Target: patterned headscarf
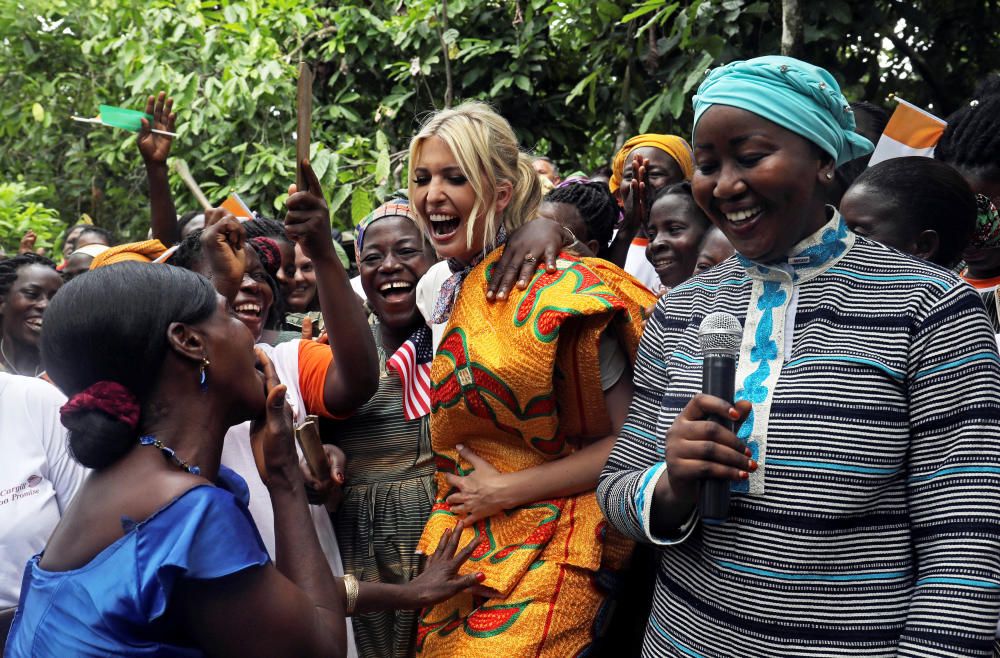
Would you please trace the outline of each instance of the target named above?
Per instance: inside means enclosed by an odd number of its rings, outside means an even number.
[[[977,194],[977,224],[971,240],[969,246],[975,248],[994,248],[1000,246],[1000,214],[988,196]]]
[[[656,134],[641,134],[631,138],[626,142],[615,156],[612,163],[612,174],[609,181],[609,188],[613,194],[617,192],[621,185],[628,156],[637,148],[646,147],[654,147],[664,151],[678,163],[684,175],[685,180],[690,180],[693,174],[694,168],[691,146],[683,138],[674,135]]]
[[[734,107],[754,113],[812,142],[835,159],[838,166],[872,152],[874,146],[868,139],[856,133],[853,113],[837,82],[825,69],[794,58],[779,56],[764,56],[745,61],[739,61],[714,69],[702,83],[693,99],[694,111],[694,131],[696,135],[698,121],[709,108],[716,104]]]
[[[363,219],[356,227],[356,238],[355,243],[356,259],[360,264],[360,255],[363,249],[364,237],[367,230],[374,222],[387,217],[402,217],[407,218],[416,223],[416,217],[409,205],[408,200],[404,197],[393,197],[381,205]]]

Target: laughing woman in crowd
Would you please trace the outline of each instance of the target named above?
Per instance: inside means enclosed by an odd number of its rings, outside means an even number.
[[[378,208],[358,225],[356,247],[362,285],[374,318],[372,330],[379,356],[380,376],[377,394],[348,418],[324,424],[324,435],[335,442],[347,456],[343,499],[334,517],[345,572],[365,582],[406,583],[420,572],[424,560],[415,550],[433,503],[435,467],[428,426],[429,404],[424,400],[407,400],[405,379],[415,386],[417,377],[404,357],[418,344],[430,358],[430,332],[416,306],[416,285],[436,259],[405,199],[392,199]],[[412,655],[416,631],[416,612],[400,610],[361,615],[352,618],[360,655],[403,658]]]
[[[635,397],[623,431],[602,474],[597,496],[609,520],[629,537],[664,547],[644,646],[645,656],[868,656],[989,655],[1000,604],[1000,364],[991,327],[976,292],[944,270],[853,234],[835,209],[826,205],[836,166],[870,151],[873,146],[853,131],[854,120],[835,80],[823,69],[786,57],[764,57],[719,67],[702,84],[695,99],[693,192],[697,203],[728,238],[739,254],[668,293],[647,323],[636,366]],[[737,371],[735,405],[701,394],[702,366],[697,333],[703,317],[716,310],[733,314],[744,327]],[[730,480],[733,496],[728,518],[721,524],[700,523],[695,502],[706,478]],[[710,415],[736,420],[735,434],[706,419]]]
[[[44,315],[49,303],[62,285],[62,280],[53,261],[29,252],[0,262],[0,371],[17,375],[38,376],[43,372],[39,348],[43,327]]]
[[[457,577],[454,570],[470,551],[454,556],[455,536],[446,537],[442,554],[432,556],[422,577],[406,586],[352,586],[333,577],[310,521],[300,467],[291,434],[291,413],[273,365],[261,350],[254,357],[254,337],[206,278],[167,265],[124,263],[103,268],[70,282],[67,295],[54,301],[42,351],[53,381],[71,397],[61,411],[74,457],[93,470],[57,526],[43,552],[30,560],[5,655],[9,658],[61,658],[67,656],[345,656],[347,644],[346,611],[398,607],[418,608],[445,598],[477,580],[474,576]],[[238,475],[220,464],[224,440],[231,426],[256,418],[250,437],[260,457],[258,478],[266,481],[275,524],[276,560],[272,562],[247,509],[247,485]],[[214,364],[209,387],[202,376],[206,360]]]
[[[653,300],[651,294],[606,261],[562,256],[552,272],[537,270],[526,291],[515,290],[506,304],[488,304],[486,288],[508,233],[532,219],[541,199],[540,185],[529,158],[520,152],[510,124],[483,103],[468,103],[433,115],[411,142],[409,197],[419,221],[452,273],[445,281],[426,275],[419,283],[418,300],[431,285],[430,321],[441,337],[431,371],[434,390],[430,427],[437,468],[437,499],[420,543],[426,553],[461,519],[474,524],[462,538],[479,544],[469,563],[484,573],[483,588],[474,594],[464,593],[426,611],[419,622],[417,649],[422,656],[576,656],[593,644],[607,618],[608,587],[630,552],[630,544],[604,524],[592,492],[631,395],[630,358],[641,328],[641,306]]]

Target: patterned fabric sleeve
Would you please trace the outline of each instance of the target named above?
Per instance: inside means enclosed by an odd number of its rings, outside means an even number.
[[[908,497],[916,568],[916,583],[899,649],[899,656],[989,656],[1000,607],[1000,365],[994,336],[974,290],[961,284],[944,295],[916,328],[908,375],[911,439],[908,467]]]
[[[665,424],[659,422],[661,400],[669,384],[664,355],[668,353],[668,337],[664,325],[664,298],[658,302],[653,314],[647,321],[637,354],[634,379],[634,394],[627,418],[601,475],[597,491],[597,498],[606,518],[622,533],[637,541],[662,545],[669,545],[683,540],[694,526],[693,518],[687,520],[673,537],[669,539],[653,536],[650,525],[654,488],[667,469],[664,460]]]

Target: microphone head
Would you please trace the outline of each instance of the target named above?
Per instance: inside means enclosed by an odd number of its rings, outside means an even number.
[[[739,321],[734,315],[724,312],[715,312],[706,316],[702,321],[699,327],[698,336],[700,346],[703,356],[715,355],[735,357],[738,353],[742,339],[743,328]]]

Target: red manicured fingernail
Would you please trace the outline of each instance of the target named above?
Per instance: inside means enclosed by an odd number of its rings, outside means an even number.
[[[748,457],[752,457],[752,453],[753,454],[750,448],[748,446],[746,449],[745,447],[744,454]]]
[[[740,471],[739,477],[743,480],[747,480],[749,477],[749,473],[745,471]]]
[[[728,416],[733,420],[737,420],[739,417],[739,412],[734,408],[730,408],[728,411]]]
[[[477,581],[481,583],[485,581],[486,577],[485,573],[481,572],[477,572],[476,577]]]
[[[749,470],[753,471],[757,470],[758,466],[758,462],[755,460],[751,459],[749,463]]]

